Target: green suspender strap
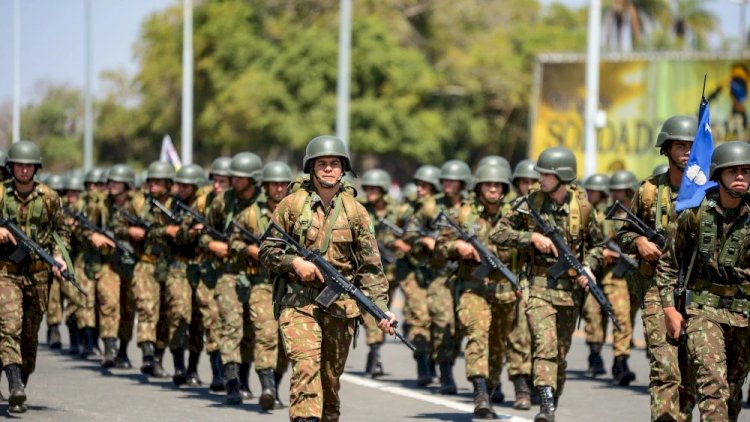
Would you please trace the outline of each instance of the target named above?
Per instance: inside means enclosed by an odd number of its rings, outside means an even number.
[[[332,219],[330,224],[328,225],[320,252],[321,254],[325,254],[329,247],[331,239],[334,226],[340,214],[343,193],[339,193],[336,198],[333,210],[333,214]]]
[[[53,231],[52,234],[54,240],[65,262],[69,272],[74,275],[74,266],[67,250],[65,247],[63,242],[61,238],[57,233]]]

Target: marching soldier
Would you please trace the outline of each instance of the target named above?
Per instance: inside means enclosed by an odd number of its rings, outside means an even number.
[[[62,283],[60,286],[61,297],[64,301],[65,324],[68,329],[69,337],[69,348],[66,353],[73,356],[78,356],[80,353],[80,339],[77,319],[76,315],[78,311],[80,299],[78,298],[79,292],[69,283]],[[67,177],[65,195],[62,197],[63,207],[73,208],[81,196],[84,192],[84,187],[83,176],[74,174],[71,174]],[[73,262],[76,262],[79,247],[75,237],[71,237],[70,242],[70,256]]]
[[[62,321],[63,314],[61,289],[60,285],[60,281],[57,277],[52,277],[50,283],[48,307],[46,316],[48,328],[47,335],[47,344],[50,349],[55,350],[59,350],[62,346],[59,326]],[[52,174],[49,179],[47,185],[52,189],[62,198],[65,192],[66,177],[58,174]]]

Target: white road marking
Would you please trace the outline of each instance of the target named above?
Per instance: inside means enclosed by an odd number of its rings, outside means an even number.
[[[346,373],[341,376],[341,380],[364,387],[374,389],[409,398],[437,405],[446,407],[473,415],[474,405],[461,403],[418,391],[401,387],[391,386],[384,383],[362,377]],[[513,422],[530,422],[532,420],[506,414],[498,413],[497,420]]]

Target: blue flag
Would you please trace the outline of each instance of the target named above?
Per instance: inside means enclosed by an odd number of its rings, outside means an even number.
[[[699,206],[705,195],[706,190],[717,185],[716,182],[708,180],[709,169],[713,152],[713,141],[710,123],[710,115],[709,106],[705,99],[701,102],[700,119],[695,137],[682,179],[676,203],[676,211],[680,212],[686,209]]]

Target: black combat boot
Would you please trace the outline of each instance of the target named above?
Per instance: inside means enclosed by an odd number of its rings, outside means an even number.
[[[380,350],[381,344],[373,344],[370,346],[370,350],[367,357],[366,366],[365,372],[373,378],[376,378],[384,375],[382,363],[380,360]]]
[[[24,390],[25,386],[22,380],[21,367],[16,364],[12,364],[5,367],[5,373],[8,379],[9,387],[9,399],[8,397],[9,407],[8,411],[11,413],[24,413],[27,409],[25,402],[27,397]]]
[[[531,392],[529,386],[529,377],[525,375],[518,375],[513,378],[513,382],[515,391],[515,401],[512,408],[519,410],[529,410],[531,407]]]
[[[490,393],[490,399],[493,404],[503,404],[505,400],[505,396],[502,391],[502,386],[498,380],[498,384],[493,386],[488,386]]]
[[[631,382],[635,380],[636,376],[634,372],[630,371],[627,360],[628,360],[628,356],[617,356],[614,361],[612,369],[613,378],[618,385],[623,386],[628,386]]]
[[[101,363],[102,368],[111,368],[115,366],[115,361],[117,354],[117,340],[114,338],[105,338],[103,340],[105,349],[103,357]]]
[[[417,371],[418,375],[417,380],[417,385],[420,387],[426,387],[433,382],[433,376],[431,372],[430,367],[429,359],[427,353],[419,353],[416,355]]]
[[[117,355],[115,359],[115,368],[122,369],[131,369],[132,365],[129,359],[127,352],[128,343],[125,339],[120,339],[119,347],[118,350]]]
[[[48,345],[51,350],[57,350],[61,349],[62,345],[61,340],[61,335],[59,329],[59,324],[53,324],[48,327],[48,335],[47,339],[48,341]]]
[[[77,322],[75,318],[70,318],[66,323],[69,333],[70,342],[68,352],[66,352],[70,355],[80,355],[80,343],[79,332],[77,326]]]
[[[251,363],[241,363],[239,371],[240,389],[242,396],[244,400],[249,400],[255,398],[251,390],[250,391],[249,376],[251,367]]]
[[[590,353],[588,359],[589,367],[586,373],[588,377],[597,377],[595,376],[606,374],[606,370],[604,368],[604,364],[601,355],[602,343],[589,343]]]
[[[216,393],[225,391],[224,377],[222,371],[222,364],[221,355],[219,351],[215,351],[210,354],[210,363],[212,374],[212,379],[211,383],[209,387],[209,391]]]
[[[276,397],[276,389],[275,380],[273,372],[273,369],[265,369],[263,370],[257,370],[258,377],[261,384],[261,388],[262,390],[259,399],[259,403],[262,409],[266,411],[274,409],[274,404]]]
[[[185,349],[175,349],[170,352],[172,352],[174,368],[173,383],[178,387],[187,384],[187,372],[185,366]]]
[[[243,402],[243,397],[240,391],[239,366],[237,363],[229,363],[224,366],[224,376],[226,380],[226,389],[227,395],[225,400],[225,404],[230,405],[241,405]]]
[[[534,422],[554,422],[555,418],[554,414],[556,405],[555,404],[555,399],[552,388],[551,386],[537,386],[536,388],[539,394],[541,403],[540,404],[540,412],[535,417]]]
[[[439,389],[439,394],[446,395],[453,395],[457,394],[457,387],[453,377],[452,371],[453,363],[448,361],[439,363],[440,373],[440,381],[441,385]]]
[[[155,351],[153,365],[153,378],[166,378],[170,376],[163,367],[162,363],[163,361],[163,356],[166,349],[157,348]],[[184,364],[184,354],[183,356],[183,366]]]
[[[279,392],[280,382],[283,376],[283,373],[281,373],[274,371],[275,389],[275,394],[274,409],[278,410],[286,407],[284,403],[280,401]]]
[[[319,418],[315,417],[299,417],[294,419],[294,422],[319,422],[320,420]]]
[[[94,348],[96,340],[95,335],[95,329],[92,327],[86,327],[81,330],[82,334],[82,348],[79,356],[83,359],[86,359],[94,354]]]
[[[496,415],[492,407],[485,378],[480,376],[471,378],[474,390],[474,415],[479,418],[488,419],[494,419]]]
[[[191,387],[199,387],[203,384],[199,377],[197,368],[200,358],[200,352],[189,351],[186,386]]]
[[[142,365],[140,369],[141,373],[148,376],[153,376],[154,366],[154,358],[155,348],[153,342],[144,342],[139,345],[142,351]]]

